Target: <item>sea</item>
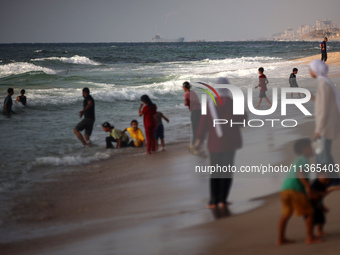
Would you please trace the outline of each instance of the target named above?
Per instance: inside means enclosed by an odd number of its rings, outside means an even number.
[[[165,125],[165,143],[175,143],[188,140],[190,136],[190,113],[184,105],[182,83],[193,79],[225,77],[238,84],[243,80],[249,81],[246,85],[238,85],[245,89],[249,85],[256,85],[258,81],[258,68],[264,66],[267,77],[287,80],[295,64],[292,60],[320,53],[319,42],[289,41],[236,41],[230,42],[142,43],[58,43],[0,44],[0,111],[3,111],[3,102],[7,94],[9,86],[15,89],[13,100],[19,95],[22,88],[26,90],[27,106],[23,106],[19,103],[12,104],[14,113],[10,118],[0,115],[0,192],[18,189],[23,185],[34,181],[35,176],[43,176],[57,167],[80,165],[117,156],[120,150],[105,150],[105,134],[101,127],[102,123],[108,121],[117,128],[123,130],[130,125],[131,120],[137,119],[143,130],[143,120],[138,115],[138,108],[141,102],[140,97],[144,94],[149,95],[158,108],[171,122]],[[84,148],[72,131],[80,120],[78,113],[82,110],[83,99],[81,90],[87,86],[95,101],[96,120],[91,138],[92,145]],[[340,42],[328,42],[328,52],[340,51]],[[304,67],[299,72],[298,77],[301,81],[309,77],[308,68]]]

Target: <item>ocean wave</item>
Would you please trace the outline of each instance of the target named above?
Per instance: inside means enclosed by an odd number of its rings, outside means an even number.
[[[85,65],[100,65],[100,63],[94,61],[84,56],[80,56],[76,55],[72,57],[53,57],[41,58],[31,59],[31,61],[50,61],[48,60],[56,61],[60,61],[64,63],[78,64]]]
[[[55,74],[57,73],[53,70],[52,69],[43,67],[37,66],[31,63],[19,62],[15,62],[17,63],[12,63],[4,65],[0,65],[0,78],[1,78],[12,75],[16,75],[25,73],[30,72],[43,72],[47,74]]]
[[[97,88],[92,90],[92,95],[98,100],[106,102],[119,101],[138,101],[142,95],[147,94],[153,99],[157,99],[161,96],[178,94],[178,92],[182,92],[182,88],[181,84],[185,81],[178,82],[170,81],[145,85],[135,86],[118,86],[114,84],[93,83]]]
[[[45,165],[56,166],[69,166],[82,165],[87,164],[94,161],[98,161],[100,160],[107,159],[111,156],[110,155],[109,153],[95,153],[95,155],[91,156],[79,156],[81,155],[71,156],[57,157],[53,156],[41,157],[36,158],[34,162],[33,163],[34,166],[41,166]]]
[[[159,99],[160,97],[177,95],[182,92],[182,86],[180,86],[185,80],[176,82],[171,81],[163,83],[157,83],[148,85],[132,86],[127,86],[103,83],[83,82],[78,82],[78,83],[90,88],[93,97],[95,101],[107,102],[126,101],[139,101],[142,95],[147,94],[153,99]],[[28,105],[34,107],[38,107],[50,105],[70,105],[82,101],[81,92],[82,88],[54,88],[50,89],[31,89],[26,93],[29,100]]]

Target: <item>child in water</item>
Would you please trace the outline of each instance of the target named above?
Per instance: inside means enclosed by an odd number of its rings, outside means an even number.
[[[25,95],[25,89],[22,89],[20,92],[21,95],[17,96],[16,101],[17,102],[21,102],[25,107],[26,105],[27,99]]]
[[[162,112],[157,112],[156,117],[156,121],[157,125],[155,133],[155,150],[158,151],[158,139],[162,140],[161,141],[161,147],[160,151],[164,151],[165,150],[164,137],[164,127],[162,122],[162,118],[165,119],[169,124],[169,119],[164,116]]]
[[[117,144],[117,149],[128,146],[129,139],[127,135],[125,134],[121,135],[122,131],[115,128],[108,122],[106,122],[102,124],[102,128],[104,132],[108,132],[108,136],[106,138],[106,149],[109,149],[114,148],[112,144],[112,142],[116,142]]]
[[[258,108],[259,108],[262,101],[262,98],[265,98],[269,105],[271,106],[272,104],[268,98],[267,99],[266,93],[267,89],[267,85],[269,82],[267,78],[264,74],[264,68],[262,67],[261,66],[258,70],[259,75],[260,73],[259,79],[259,83],[255,88],[261,87],[260,88],[259,101],[257,107]]]
[[[131,123],[131,127],[125,129],[121,132],[121,136],[123,136],[126,131],[128,131],[131,138],[131,142],[128,145],[128,146],[138,148],[145,147],[145,139],[142,131],[139,127],[138,129],[138,121],[136,120],[132,120]]]

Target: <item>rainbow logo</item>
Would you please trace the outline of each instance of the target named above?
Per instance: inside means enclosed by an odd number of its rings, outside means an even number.
[[[202,82],[196,82],[198,83],[205,86],[210,89],[210,90],[214,92],[214,93],[217,97],[221,105],[222,105],[222,102],[220,97],[216,90],[211,86]],[[207,93],[213,100],[215,104],[216,107],[217,105],[216,101],[215,99],[211,92],[206,89],[198,87],[200,89]]]

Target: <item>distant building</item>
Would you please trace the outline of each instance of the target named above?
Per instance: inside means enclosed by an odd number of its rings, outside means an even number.
[[[306,25],[302,25],[296,30],[289,28],[282,33],[277,33],[272,35],[269,39],[278,40],[317,40],[322,38],[326,36],[330,39],[340,40],[340,29],[334,21],[327,19],[322,20],[317,20],[315,26]]]

